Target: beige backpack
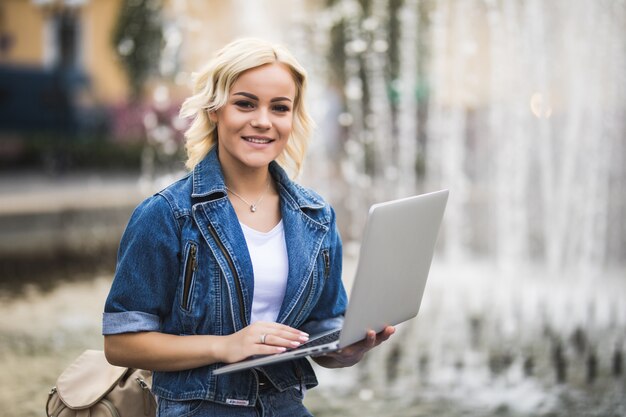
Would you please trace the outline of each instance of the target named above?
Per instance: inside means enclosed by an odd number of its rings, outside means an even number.
[[[102,351],[86,350],[58,377],[56,386],[50,391],[46,407],[47,417],[154,417],[156,413],[156,405],[154,397],[151,392],[151,372],[143,370],[113,366],[108,363]]]

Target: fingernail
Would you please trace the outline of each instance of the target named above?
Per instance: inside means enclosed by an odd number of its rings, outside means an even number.
[[[309,337],[308,336],[310,335],[308,333],[304,332],[300,332],[301,335]]]
[[[308,341],[309,339],[309,337],[307,336],[301,336],[298,338],[302,341]]]
[[[284,347],[278,347],[276,348],[277,352],[285,352],[286,350],[286,348]]]
[[[292,346],[297,347],[298,345],[299,347],[301,343],[296,341],[291,341],[293,342],[290,342]]]

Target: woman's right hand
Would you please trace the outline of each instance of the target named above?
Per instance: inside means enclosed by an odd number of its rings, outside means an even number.
[[[291,327],[271,322],[256,322],[236,333],[227,336],[205,335],[187,335],[183,336],[154,332],[123,333],[105,336],[105,353],[110,363],[121,366],[160,371],[177,371],[191,369],[219,362],[230,363],[241,361],[251,356],[273,354],[282,352],[289,348],[295,348],[309,339],[307,334]],[[264,343],[261,343],[264,334]]]
[[[282,324],[270,322],[256,322],[233,334],[223,337],[224,342],[221,347],[219,355],[222,362],[227,363],[234,363],[256,355],[267,355],[279,353],[295,348],[308,341],[308,334],[288,326]]]

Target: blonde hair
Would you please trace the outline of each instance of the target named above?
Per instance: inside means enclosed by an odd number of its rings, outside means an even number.
[[[209,113],[216,111],[225,105],[232,85],[243,72],[266,64],[277,63],[284,64],[290,71],[296,86],[296,92],[293,109],[293,128],[284,151],[277,157],[277,162],[286,169],[296,175],[299,173],[307,150],[309,137],[314,124],[304,106],[304,95],[306,88],[306,72],[289,51],[281,46],[257,39],[246,38],[234,41],[222,48],[201,72],[194,74],[194,84],[193,95],[182,104],[180,116],[184,118],[193,118],[191,125],[185,132],[187,157],[186,166],[191,170],[202,160],[217,143],[218,139],[216,124],[209,118]]]

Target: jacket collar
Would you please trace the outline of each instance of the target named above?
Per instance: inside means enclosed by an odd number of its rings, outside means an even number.
[[[217,146],[214,146],[203,160],[194,167],[192,174],[193,183],[192,194],[192,198],[200,198],[209,196],[215,194],[226,194],[226,188],[223,175],[218,157]]]
[[[218,156],[217,146],[214,146],[203,160],[197,164],[192,173],[193,183],[192,198],[196,198],[209,197],[217,194],[217,198],[221,197],[227,193],[226,187],[221,167]],[[285,192],[286,201],[300,209],[320,209],[325,206],[325,202],[318,197],[313,195],[308,191],[294,183],[288,176],[283,168],[277,162],[271,161],[269,168],[270,172],[273,178],[281,187]]]

